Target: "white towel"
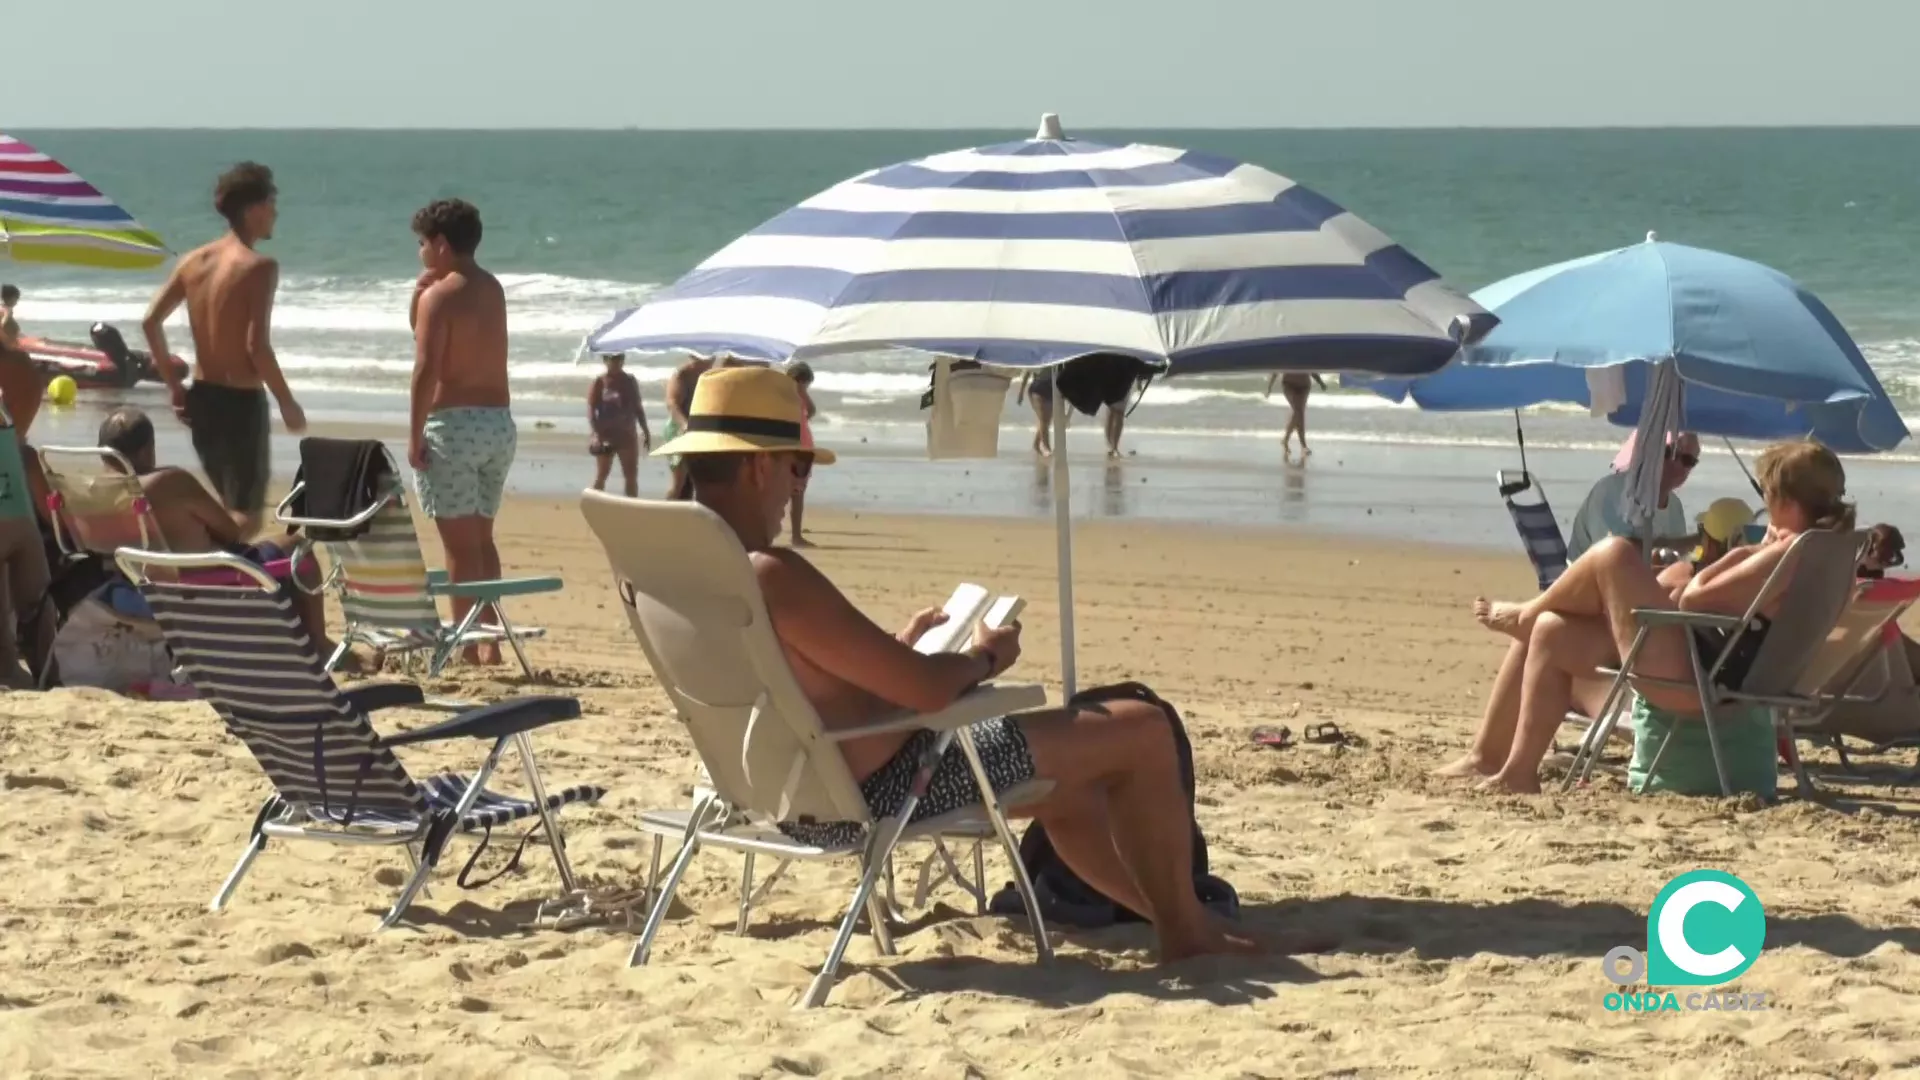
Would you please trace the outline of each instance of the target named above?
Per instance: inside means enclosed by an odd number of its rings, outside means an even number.
[[[1612,365],[1603,367],[1591,367],[1585,370],[1590,400],[1590,415],[1596,418],[1605,418],[1625,404],[1627,396],[1624,365]]]

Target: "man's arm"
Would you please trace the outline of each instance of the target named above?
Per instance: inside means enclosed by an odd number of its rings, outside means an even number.
[[[598,410],[603,399],[605,376],[596,377],[591,386],[587,400],[588,410],[588,417],[590,428],[597,431]]]
[[[645,444],[650,448],[651,436],[646,411],[639,384],[637,379],[629,374],[628,380],[634,406],[634,412]]]
[[[972,686],[998,673],[996,658],[981,652],[923,655],[888,633],[856,609],[807,559],[789,550],[756,554],[753,561],[771,620],[784,643],[823,671],[856,685],[884,701],[925,714],[945,709]]]
[[[13,319],[4,313],[0,313],[0,353],[11,351],[17,351],[21,349],[17,325]]]
[[[410,391],[409,460],[414,470],[424,469],[428,463],[423,429],[440,380],[449,333],[445,307],[445,292],[437,286],[428,289],[420,298],[416,331],[416,356]]]
[[[142,325],[152,365],[160,374],[167,386],[175,412],[185,422],[184,383],[170,360],[171,355],[164,331],[164,323],[185,299],[185,288],[181,270],[183,264],[177,261],[164,285],[150,304]]]
[[[278,284],[278,266],[276,261],[267,258],[250,276],[251,296],[247,346],[250,359],[256,373],[277,402],[283,419],[289,430],[297,434],[305,430],[305,417],[286,382],[271,343],[271,317]]]

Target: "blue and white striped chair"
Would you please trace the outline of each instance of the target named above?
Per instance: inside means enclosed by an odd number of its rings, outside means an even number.
[[[278,581],[240,557],[218,554],[178,556],[123,548],[115,558],[125,575],[142,589],[174,656],[200,694],[221,716],[229,731],[246,744],[275,787],[256,817],[246,849],[210,905],[221,910],[270,838],[405,847],[415,869],[380,927],[397,923],[422,888],[453,835],[477,832],[538,815],[567,893],[578,891],[555,814],[566,804],[597,802],[605,789],[585,784],[549,792],[536,768],[529,731],[581,715],[577,698],[550,696],[523,697],[465,711],[441,723],[391,736],[379,736],[367,717],[377,709],[424,705],[418,686],[382,683],[344,692],[336,686]],[[492,743],[477,773],[441,773],[416,783],[392,748],[468,737]],[[510,743],[521,760],[531,800],[488,791],[487,782]]]
[[[1529,473],[1523,469],[1516,474],[1517,479],[1509,480],[1509,474],[1503,470],[1495,474],[1498,490],[1513,520],[1536,572],[1538,584],[1543,591],[1554,583],[1565,571],[1568,565],[1568,549],[1557,521],[1542,489]],[[1539,501],[1526,503],[1519,502],[1516,497],[1529,490],[1534,491]]]

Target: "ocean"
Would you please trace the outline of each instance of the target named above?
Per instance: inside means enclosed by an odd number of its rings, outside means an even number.
[[[479,255],[508,288],[516,407],[523,423],[562,434],[585,431],[584,394],[597,365],[575,363],[582,336],[617,309],[637,303],[734,237],[818,190],[868,168],[951,148],[1016,139],[1025,129],[1000,131],[670,132],[27,131],[18,133],[89,178],[181,251],[218,233],[211,183],[224,167],[248,157],[273,167],[281,190],[278,235],[265,245],[283,267],[273,332],[281,363],[315,419],[398,421],[412,355],[404,311],[418,265],[408,219],[427,200],[456,194],[479,205],[488,230]],[[1075,131],[1104,142],[1144,141],[1206,150],[1264,165],[1317,189],[1372,222],[1466,291],[1536,265],[1635,242],[1654,229],[1665,239],[1729,251],[1780,267],[1820,295],[1848,326],[1904,411],[1920,417],[1920,305],[1913,256],[1920,244],[1920,129],[1365,131]],[[1285,405],[1262,396],[1264,379],[1226,377],[1155,384],[1129,422],[1129,446],[1151,461],[1276,459]],[[1511,415],[1435,415],[1340,389],[1313,397],[1310,426],[1316,445],[1369,444],[1367,460],[1413,462],[1393,447],[1475,449],[1472,459],[1517,464]],[[821,365],[816,390],[822,441],[908,448],[920,437],[925,369],[893,355],[841,358]],[[0,273],[25,291],[18,315],[29,334],[82,339],[92,321],[116,322],[130,340],[160,276],[0,264]],[[1623,434],[1575,410],[1540,409],[1526,421],[1528,447],[1594,451],[1616,445]],[[632,362],[657,418],[667,362]],[[1010,408],[1002,450],[1023,457],[1030,413]]]

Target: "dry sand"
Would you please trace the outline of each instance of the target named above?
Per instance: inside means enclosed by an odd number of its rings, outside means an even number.
[[[1152,967],[1144,929],[1057,934],[1058,964],[1036,969],[1020,922],[974,917],[960,893],[941,893],[885,961],[857,938],[830,1007],[805,1015],[789,1009],[824,952],[853,879],[846,868],[801,868],[759,909],[747,938],[730,933],[739,860],[716,852],[697,861],[648,968],[625,968],[632,930],[529,928],[530,908],[557,883],[543,849],[529,849],[523,871],[477,892],[456,889],[450,874],[470,849],[457,844],[410,926],[374,932],[405,862],[393,851],[271,846],[224,914],[204,906],[238,852],[266,783],[205,706],[134,703],[98,693],[10,694],[0,704],[6,838],[0,842],[0,1076],[75,1076],[1003,1076],[1868,1075],[1920,1068],[1915,801],[1900,788],[1853,788],[1872,808],[1629,797],[1608,777],[1580,794],[1522,799],[1475,796],[1424,775],[1463,747],[1500,648],[1465,612],[1474,593],[1519,594],[1529,581],[1522,559],[1284,534],[1103,523],[1082,529],[1077,550],[1083,684],[1138,676],[1181,707],[1196,740],[1201,808],[1217,871],[1239,887],[1253,929],[1330,931],[1344,943],[1329,955]],[[596,547],[570,504],[518,502],[504,520],[510,572],[564,572],[568,592],[519,613],[553,629],[534,661],[585,702],[586,718],[537,735],[549,779],[605,783],[605,803],[566,815],[575,866],[595,884],[631,887],[643,877],[649,848],[631,824],[642,807],[684,805],[692,773],[687,743],[634,647]],[[819,514],[817,561],[871,613],[890,625],[968,579],[1029,597],[1025,674],[1053,680],[1056,650],[1051,533],[1044,524]],[[1734,989],[1772,995],[1770,1012],[1623,1016],[1605,1011],[1599,957],[1616,944],[1644,945],[1646,908],[1669,877],[1705,865],[1741,874],[1768,905],[1768,949]],[[1246,740],[1253,725],[1326,720],[1364,739],[1360,746],[1258,749]],[[514,684],[472,672],[437,689],[483,698],[515,692]],[[406,752],[416,772],[475,761],[465,745]]]

